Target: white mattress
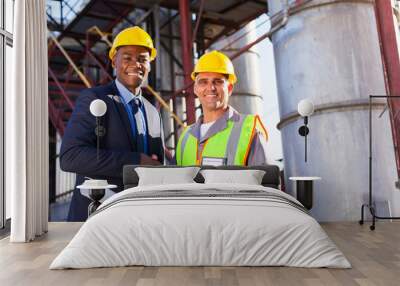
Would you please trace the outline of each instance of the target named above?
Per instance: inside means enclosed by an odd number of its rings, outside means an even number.
[[[195,184],[190,184],[138,187],[126,190],[106,200],[100,207],[98,211],[86,221],[72,240],[51,264],[49,269],[105,267],[136,265],[157,266],[280,266],[350,268],[350,264],[314,219],[308,215],[298,202],[290,196],[275,189],[252,185],[210,184]]]

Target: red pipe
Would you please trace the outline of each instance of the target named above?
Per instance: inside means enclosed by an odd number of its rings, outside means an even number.
[[[71,109],[74,109],[74,105],[66,93],[63,87],[59,81],[58,80],[54,73],[50,67],[48,67],[48,72],[55,83],[56,85],[59,89],[61,93],[68,105]]]
[[[85,46],[85,53],[83,58],[84,64],[83,63],[84,69],[85,70],[83,70],[86,77],[87,78],[89,78],[89,60],[87,56],[88,54],[88,50],[89,52],[91,47],[90,40],[90,34],[88,30],[86,32],[85,39],[86,37]]]
[[[254,41],[248,44],[237,51],[237,52],[230,56],[231,61],[232,60],[235,59],[241,55],[242,54],[246,52],[252,47],[258,43],[262,41],[270,36],[270,32],[267,32],[258,38]]]
[[[72,88],[73,88],[81,90],[85,89],[86,87],[83,83],[73,82],[65,83],[64,81],[62,84],[65,89]],[[52,78],[49,78],[48,86],[49,85],[54,86],[58,86],[57,85],[53,80],[52,82]],[[60,80],[59,82],[61,83]]]
[[[378,30],[383,58],[384,71],[388,95],[393,95],[400,96],[400,68],[399,51],[396,38],[395,25],[393,18],[393,10],[391,1],[385,0],[375,0],[375,10],[377,21]],[[388,101],[390,113],[392,133],[394,145],[397,170],[398,175],[400,179],[400,152],[399,148],[400,138],[400,100],[393,99]]]
[[[66,75],[64,82],[64,86],[67,86],[69,83],[71,79],[73,71],[73,69],[72,65],[69,65]]]
[[[201,19],[203,13],[204,5],[204,1],[206,0],[201,0],[200,5],[199,11],[197,17],[195,26],[194,31],[192,37],[192,42],[194,43],[196,41],[197,35],[198,30]]]
[[[255,45],[270,36],[270,32],[268,32],[258,38],[254,41],[243,47],[237,51],[237,52],[230,56],[231,61],[232,60],[238,57]],[[168,99],[175,99],[176,96],[184,92],[193,86],[194,82],[192,81],[190,77],[190,82],[189,80],[186,84],[186,80],[185,83],[184,87],[174,92]]]
[[[92,60],[98,65],[103,73],[107,78],[108,80],[112,81],[113,79],[107,71],[105,67],[104,67],[102,63],[100,63],[100,62],[90,50],[88,50],[87,53]]]
[[[56,129],[60,135],[62,137],[64,134],[65,128],[60,111],[55,107],[51,99],[49,97],[48,99],[48,105],[49,117],[50,121],[52,124]]]
[[[195,122],[195,100],[193,92],[191,85],[192,81],[190,75],[193,69],[192,39],[191,34],[191,22],[189,6],[189,0],[179,0],[180,25],[181,37],[182,41],[181,42],[183,67],[184,75],[184,87],[190,85],[190,89],[186,90],[186,109],[187,123],[191,124]]]

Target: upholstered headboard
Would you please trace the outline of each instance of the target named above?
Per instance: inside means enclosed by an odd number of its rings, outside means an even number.
[[[262,170],[267,171],[262,180],[262,185],[268,187],[279,189],[280,181],[280,174],[279,167],[275,165],[261,165],[259,166],[249,166],[245,167],[239,166],[220,166],[216,167],[210,166],[202,166],[201,169],[217,169],[230,170],[251,169]],[[125,165],[123,169],[123,179],[124,189],[135,187],[138,185],[139,178],[134,169],[139,165]],[[199,183],[204,183],[204,179],[199,172],[194,180]],[[179,166],[146,166],[146,167],[178,168],[182,168]]]

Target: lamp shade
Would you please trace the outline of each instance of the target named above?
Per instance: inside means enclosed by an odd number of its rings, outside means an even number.
[[[100,117],[104,115],[106,113],[107,109],[106,103],[104,101],[100,99],[95,99],[97,100],[93,100],[90,105],[90,111],[92,115],[96,117]]]
[[[310,100],[306,99],[302,99],[298,104],[298,113],[303,117],[310,116],[314,111],[314,107],[313,103]]]

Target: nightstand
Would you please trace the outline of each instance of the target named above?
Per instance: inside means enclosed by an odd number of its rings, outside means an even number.
[[[300,202],[309,210],[312,208],[313,204],[313,182],[316,180],[321,180],[321,177],[309,177],[303,176],[305,177],[289,177],[290,180],[295,181],[296,181],[296,197],[299,202]]]
[[[115,185],[108,184],[107,180],[103,180],[91,179],[89,178],[84,181],[82,185],[77,186],[78,189],[80,189],[80,193],[84,196],[88,197],[91,201],[91,202],[88,207],[88,216],[89,216],[97,210],[97,209],[101,204],[101,199],[106,195],[107,191],[107,189],[117,188],[117,186]]]

